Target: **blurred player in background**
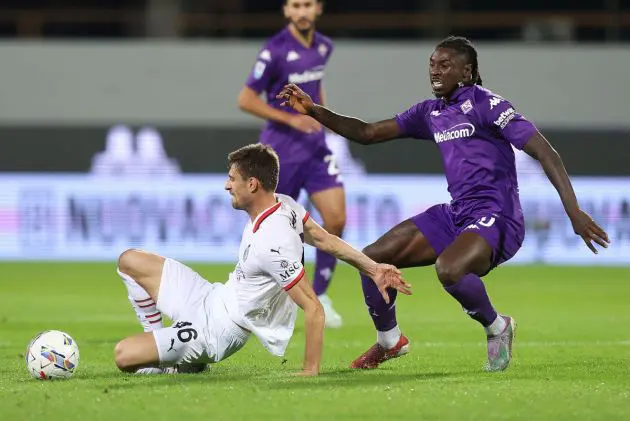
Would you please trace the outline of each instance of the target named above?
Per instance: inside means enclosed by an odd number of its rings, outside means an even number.
[[[466,38],[450,37],[437,44],[429,60],[429,80],[436,99],[424,100],[390,119],[373,123],[337,114],[313,102],[307,94],[294,85],[286,86],[278,97],[295,110],[311,116],[330,129],[351,140],[367,145],[408,137],[435,141],[441,153],[452,202],[436,205],[396,226],[363,251],[374,260],[393,264],[399,267],[411,267],[435,264],[437,275],[445,290],[460,303],[467,314],[483,326],[487,339],[487,371],[500,371],[506,369],[510,363],[515,327],[514,318],[496,313],[481,278],[498,265],[512,258],[522,245],[525,233],[512,145],[538,160],[557,191],[575,231],[593,252],[598,253],[593,242],[607,248],[608,236],[579,205],[561,158],[535,126],[516,111],[512,104],[500,96],[481,86],[476,48]],[[394,305],[386,303],[370,284],[369,278],[363,275],[363,288],[366,301],[377,331],[377,343],[352,363],[352,368],[374,368],[386,360],[408,353],[409,342],[398,327]],[[396,292],[391,291],[391,303],[395,302]]]
[[[340,172],[336,165],[334,158],[325,141],[325,133],[320,123],[309,117],[281,107],[276,96],[286,83],[296,83],[319,103],[324,103],[322,81],[324,70],[333,50],[333,45],[330,39],[315,31],[315,22],[322,12],[322,2],[318,0],[286,0],[283,9],[285,18],[290,22],[283,30],[268,40],[259,53],[257,60],[238,98],[238,104],[241,109],[267,121],[260,137],[260,143],[271,145],[278,153],[281,164],[280,178],[277,191],[297,200],[302,189],[306,190],[310,200],[323,220],[323,227],[329,232],[338,236],[342,235],[346,220],[345,195]],[[326,327],[338,327],[342,326],[342,318],[334,309],[331,301],[326,293],[336,265],[336,258],[318,249],[316,258],[313,287],[324,307],[326,315]],[[266,92],[266,102],[259,97],[262,92]]]
[[[231,195],[233,208],[246,211],[250,219],[244,230],[239,251],[239,260],[227,283],[209,283],[190,268],[174,260],[138,250],[126,250],[119,258],[118,272],[125,284],[130,302],[145,332],[125,339],[117,344],[115,351],[116,364],[123,371],[147,374],[199,371],[208,363],[217,363],[242,348],[252,332],[273,355],[282,356],[292,335],[297,312],[296,304],[304,310],[305,356],[301,375],[313,376],[319,373],[323,341],[324,315],[322,306],[305,275],[303,242],[342,259],[373,279],[384,299],[388,300],[387,287],[397,288],[406,293],[410,293],[397,268],[387,264],[378,264],[334,235],[327,232],[312,219],[302,206],[286,195],[275,194],[279,170],[278,158],[271,147],[258,144],[244,147],[228,155],[229,173],[225,188]],[[173,326],[163,327],[162,314],[173,320]]]

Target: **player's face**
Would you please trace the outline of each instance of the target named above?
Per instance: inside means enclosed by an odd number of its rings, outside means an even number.
[[[317,18],[322,12],[322,4],[314,0],[287,0],[284,7],[284,16],[301,32],[309,31],[314,28],[315,22]]]
[[[448,97],[457,87],[459,82],[467,82],[471,80],[472,76],[472,65],[465,62],[465,56],[456,52],[455,50],[448,48],[437,48],[430,57],[429,64],[430,81],[433,92],[436,97]]]
[[[245,210],[251,201],[252,189],[252,178],[243,178],[243,177],[236,166],[232,165],[228,173],[228,177],[226,181],[225,188],[231,195],[233,208],[241,210]]]

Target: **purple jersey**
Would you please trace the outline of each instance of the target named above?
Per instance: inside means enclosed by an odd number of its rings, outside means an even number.
[[[515,221],[522,221],[523,217],[518,195],[518,187],[514,153],[510,144],[521,150],[538,129],[516,111],[514,107],[505,99],[480,86],[474,85],[458,87],[448,102],[442,99],[426,100],[397,115],[396,120],[404,135],[415,138],[433,140],[439,147],[442,157],[450,194],[453,200],[451,204],[455,219],[461,219],[477,215],[498,214]]]
[[[333,50],[332,40],[315,31],[310,48],[306,47],[295,38],[287,27],[273,37],[264,45],[246,82],[247,86],[258,93],[265,92],[268,105],[289,113],[297,113],[287,107],[280,107],[282,101],[275,97],[287,83],[293,83],[309,94],[315,103],[321,103],[321,82],[324,75],[324,68],[330,57]],[[316,154],[319,158],[330,153],[326,147],[324,131],[309,135],[296,130],[286,125],[268,120],[261,134],[260,141],[273,147],[277,152],[282,162],[294,162],[307,160]]]

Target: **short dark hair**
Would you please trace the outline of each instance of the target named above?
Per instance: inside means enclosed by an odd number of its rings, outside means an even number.
[[[472,84],[482,85],[482,81],[479,73],[478,56],[477,52],[471,41],[465,37],[457,36],[449,36],[438,43],[437,48],[447,48],[452,49],[461,54],[466,56],[467,63],[472,65]]]
[[[253,177],[258,179],[265,190],[273,192],[277,188],[279,173],[279,159],[277,154],[273,148],[269,146],[261,144],[251,144],[240,148],[232,152],[228,156],[228,168],[235,166],[243,178]]]

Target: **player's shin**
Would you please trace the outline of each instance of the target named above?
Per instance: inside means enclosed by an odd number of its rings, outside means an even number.
[[[482,280],[475,274],[469,273],[463,277],[453,285],[444,286],[444,289],[460,303],[466,313],[485,327],[488,334],[493,334],[493,331],[501,332],[505,326],[505,322],[502,317],[498,317],[497,313],[493,307]]]
[[[318,249],[316,252],[316,260],[313,287],[316,295],[321,295],[326,293],[335,268],[336,267],[337,259],[333,256],[325,252]]]
[[[119,275],[123,281],[128,291],[128,298],[135,312],[137,317],[145,332],[150,332],[163,327],[162,316],[161,312],[157,309],[156,304],[146,291],[132,278],[128,275],[123,273],[118,270]]]
[[[371,278],[361,273],[362,285],[365,301],[377,331],[377,341],[384,349],[390,349],[395,346],[400,338],[401,334],[397,324],[396,315],[395,302],[397,295],[397,291],[393,289],[388,289],[390,304],[386,303],[376,285]]]

